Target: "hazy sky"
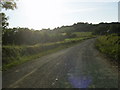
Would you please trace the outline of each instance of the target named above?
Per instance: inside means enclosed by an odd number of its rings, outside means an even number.
[[[14,10],[15,11],[10,10],[6,11],[2,10],[9,16],[9,20],[10,26],[8,27],[27,27],[36,29],[49,28],[53,28],[64,25],[71,25],[78,22],[87,22],[91,23],[108,22],[117,22],[118,20],[118,1],[120,0],[89,0],[89,3],[88,0],[18,0],[17,3],[18,9]]]

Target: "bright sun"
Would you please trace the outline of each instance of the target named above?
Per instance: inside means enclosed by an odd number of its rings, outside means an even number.
[[[117,8],[117,3],[106,3],[102,2],[103,0],[90,0],[87,2],[88,0],[18,0],[17,3],[18,9],[12,10],[13,11],[6,10],[2,10],[9,16],[9,20],[10,24],[9,27],[25,27],[37,29],[39,30],[43,28],[49,28],[54,29],[52,28],[59,27],[65,25],[72,25],[73,23],[80,22],[80,21],[83,22],[98,23],[102,21],[102,22],[106,21],[110,22],[112,21],[116,21],[117,19],[117,12],[118,6]],[[107,2],[109,0],[105,0],[103,1]],[[95,3],[90,1],[96,1]],[[103,16],[104,14],[104,18]],[[110,0],[111,1],[113,0]],[[81,2],[82,1],[84,2]]]
[[[60,0],[35,0],[32,2],[29,1],[31,0],[22,0],[22,5],[25,11],[25,13],[29,21],[32,21],[33,24],[39,24],[41,26],[45,26],[49,24],[52,24],[48,26],[51,26],[56,23],[56,26],[60,24],[59,20],[60,22],[62,18],[62,13],[63,9],[62,4]],[[39,21],[41,22],[43,23],[39,23]]]

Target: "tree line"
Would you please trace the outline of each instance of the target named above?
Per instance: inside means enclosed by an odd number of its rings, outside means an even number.
[[[60,41],[65,39],[66,38],[72,38],[76,37],[76,35],[72,33],[75,32],[91,32],[95,35],[105,35],[113,33],[117,33],[119,36],[120,30],[119,32],[120,28],[120,24],[119,22],[105,23],[94,24],[90,23],[89,25],[89,23],[79,22],[74,24],[70,26],[64,26],[55,28],[52,30],[48,29],[38,30],[32,30],[28,28],[8,28],[6,27],[10,24],[7,22],[8,18],[4,13],[0,13],[1,18],[2,16],[2,21],[0,21],[2,24],[1,28],[2,27],[3,28],[2,31],[2,44],[5,45],[30,45],[40,43],[44,43]],[[9,10],[9,9],[14,10],[16,7],[17,9],[16,1],[14,0],[1,0],[0,7],[4,9]]]
[[[19,28],[21,27],[15,28],[3,28],[2,37],[2,41],[3,45],[31,45],[39,43],[47,43],[52,42],[61,41],[67,38],[72,38],[76,37],[76,35],[72,33],[75,32],[91,32],[95,35],[105,35],[113,33],[115,33],[119,34],[120,33],[119,29],[120,31],[120,23],[116,22],[110,23],[106,23],[92,24],[80,22],[75,24],[74,24],[70,26],[64,26],[55,28],[52,30],[49,29],[35,30],[27,28]]]

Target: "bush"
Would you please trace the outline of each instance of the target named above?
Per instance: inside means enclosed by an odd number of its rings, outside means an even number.
[[[97,39],[96,43],[96,47],[103,53],[110,57],[110,58],[116,62],[116,61],[119,62],[120,62],[119,59],[120,61],[120,43],[119,45],[120,41],[120,36],[119,36],[116,34],[110,34],[112,35],[101,36]]]

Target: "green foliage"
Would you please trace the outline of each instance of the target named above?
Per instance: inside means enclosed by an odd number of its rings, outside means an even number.
[[[56,48],[44,51],[40,52],[36,54],[25,56],[25,55],[18,58],[20,59],[17,59],[17,56],[12,58],[8,57],[8,61],[10,62],[6,63],[3,63],[2,70],[6,70],[12,67],[26,62],[40,57],[51,53],[55,52],[64,48],[67,48],[64,46],[65,47],[62,46],[57,48]],[[11,63],[10,61],[11,59]],[[3,59],[3,61],[4,61],[4,60]]]
[[[17,8],[17,6],[15,0],[1,0],[0,5],[1,8],[5,8],[6,10],[10,9],[15,10],[13,9]]]
[[[83,40],[90,38],[91,37],[83,37],[85,38],[79,37],[81,38],[75,38],[65,39],[64,41],[60,41],[51,43],[40,44],[30,45],[26,45],[18,46],[14,45],[10,46],[12,45],[3,46],[2,48],[3,50],[2,55],[3,59],[2,57],[3,65],[3,70],[7,69],[11,67],[22,63],[32,59],[37,58],[44,55],[57,51],[64,48],[68,47],[77,43]]]
[[[19,62],[23,62],[29,60],[28,58],[32,56],[34,56],[34,57],[39,54],[41,54],[44,52],[58,48],[62,46],[67,46],[92,37],[95,37],[96,34],[102,35],[107,34],[120,32],[116,30],[114,32],[114,29],[118,29],[119,27],[119,23],[112,23],[93,25],[95,24],[82,23],[78,23],[70,26],[64,26],[56,28],[52,30],[48,29],[36,30],[25,28],[4,28],[2,34],[2,40],[3,48],[2,46],[3,59],[3,63],[6,68],[6,65],[11,66],[13,66],[17,64],[15,63],[19,64]],[[117,42],[112,42],[111,38],[110,40],[111,35],[107,35],[109,36],[103,36],[103,39],[102,37],[97,40],[97,48],[98,46],[102,53],[103,52],[107,54],[116,60],[117,60],[117,56],[116,55],[117,51],[117,47],[116,43],[119,43],[119,40],[116,41]],[[116,38],[117,38],[116,34],[111,36],[115,38],[113,41],[115,41]],[[116,45],[114,45],[110,43],[114,43]],[[108,40],[107,42],[105,41]],[[23,59],[26,58],[25,60]],[[108,30],[109,28],[109,32]],[[108,38],[105,38],[106,37]],[[110,47],[111,46],[113,47]]]
[[[59,27],[54,29],[54,31],[59,32],[63,32],[64,34],[64,32],[68,33],[79,32],[92,32],[94,30],[94,26],[91,24],[80,22],[77,23],[70,26],[65,26]]]
[[[119,31],[120,27],[120,23],[101,23],[97,25],[85,23],[79,23],[69,26],[63,26],[59,28],[56,28],[52,30],[48,29],[36,30],[25,28],[15,28],[3,29],[3,33],[2,37],[3,35],[2,41],[3,39],[3,45],[32,45],[39,43],[47,43],[61,41],[65,40],[67,38],[73,38],[90,35],[90,34],[97,35],[95,34],[100,35],[105,35],[113,33],[120,33]],[[6,28],[6,25],[5,26]],[[86,32],[88,33],[85,33]]]
[[[37,30],[31,30],[27,28],[14,28],[12,29],[4,29],[3,36],[2,41],[3,39],[3,45],[15,45],[13,44],[18,45],[31,45],[39,43],[46,43],[60,41],[64,40],[65,36],[62,35],[62,33],[54,33],[53,31],[49,30],[43,30],[37,31],[39,30],[35,31]]]
[[[3,20],[1,21],[0,22],[2,25],[1,27],[4,29],[9,25],[8,21],[7,23],[8,17],[6,17],[5,13],[0,13],[0,17],[3,17],[1,19]]]
[[[17,6],[15,0],[0,0],[0,7],[1,9],[10,10],[8,9],[13,10],[16,8],[17,8]],[[0,23],[2,23],[2,26],[0,26],[4,29],[9,25],[8,21],[7,23],[8,17],[6,17],[5,13],[1,13],[0,11],[0,17],[2,17],[2,20],[0,20]]]
[[[119,36],[116,34],[110,34],[112,35],[102,36],[101,36],[97,39],[96,44],[97,48],[103,53],[104,53],[108,56],[115,61],[116,61],[120,62],[119,59],[120,61],[120,36]]]
[[[93,32],[93,34],[102,35],[106,35],[114,33],[120,33],[120,23],[118,22],[115,22],[111,23],[101,23],[97,25],[96,24]]]
[[[84,37],[93,36],[92,33],[93,32],[73,32],[74,35],[75,33],[77,37]]]

